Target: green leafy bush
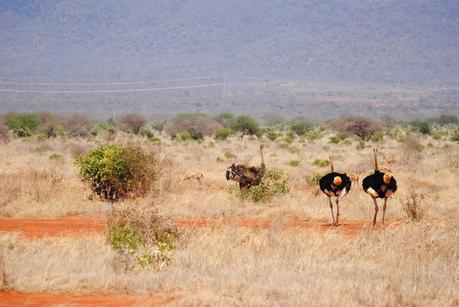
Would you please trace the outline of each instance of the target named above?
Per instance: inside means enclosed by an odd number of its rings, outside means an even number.
[[[5,125],[11,130],[12,130],[15,135],[19,137],[27,137],[32,135],[40,125],[40,121],[38,116],[34,114],[7,114],[6,116]]]
[[[303,136],[304,135],[308,132],[313,129],[314,126],[312,122],[302,117],[297,117],[291,121],[289,127],[291,131],[292,131],[299,136]]]
[[[241,190],[237,184],[231,186],[229,191],[243,199],[251,200],[255,202],[261,201],[265,202],[268,201],[274,197],[286,194],[290,192],[290,186],[289,184],[290,178],[286,175],[280,170],[276,169],[270,169],[272,170],[267,170],[261,181],[259,185],[250,187],[247,191]]]
[[[268,128],[267,130],[266,128],[265,134],[268,139],[272,141],[275,141],[279,136],[279,134],[272,128]]]
[[[304,176],[304,178],[309,186],[314,187],[319,185],[319,180],[321,179],[322,175],[318,174],[315,175],[307,176]]]
[[[322,134],[320,130],[316,128],[311,130],[306,133],[305,133],[304,137],[310,142],[312,142],[316,140],[321,138]]]
[[[224,157],[227,159],[234,159],[238,157],[232,152],[227,150],[226,150],[224,153]]]
[[[425,120],[414,120],[416,121],[411,121],[410,124],[414,131],[416,131],[422,134],[430,134],[432,130],[432,122]]]
[[[231,127],[233,124],[236,118],[234,114],[229,112],[226,112],[219,114],[216,118],[216,120],[224,127]]]
[[[293,147],[289,147],[288,150],[290,153],[294,154],[298,154],[300,151],[301,150],[297,147],[291,146]]]
[[[225,140],[231,136],[233,132],[231,128],[225,127],[226,128],[221,128],[216,131],[215,135],[215,139],[218,140]]]
[[[260,136],[261,134],[261,130],[257,121],[251,117],[246,115],[242,115],[235,118],[231,123],[231,124],[230,128],[235,131],[239,131],[250,135],[255,135]]]
[[[300,162],[299,160],[289,160],[288,163],[289,166],[295,167],[299,166]]]
[[[341,136],[337,134],[338,135],[334,135],[329,138],[329,143],[336,144],[337,144],[342,140]]]
[[[375,131],[372,135],[370,139],[373,143],[377,143],[382,141],[383,139],[383,134],[381,130],[376,130],[378,131]]]
[[[454,131],[452,136],[451,139],[452,141],[459,142],[459,127],[457,127]]]
[[[176,240],[179,236],[178,230],[175,224],[169,219],[159,215],[156,209],[149,206],[145,207],[140,206],[135,208],[123,207],[122,209],[115,207],[109,216],[108,222],[109,226],[107,234],[107,240],[114,249],[121,254],[126,256],[125,258],[127,268],[135,268],[136,266],[160,269],[165,265],[170,264],[173,258]]]
[[[315,166],[322,167],[328,167],[330,165],[330,161],[329,160],[325,160],[318,159],[314,160],[312,164]]]
[[[164,128],[164,124],[162,123],[152,123],[151,125],[152,129],[153,129],[159,132],[162,132]]]
[[[293,131],[289,131],[285,134],[284,141],[288,144],[292,144],[295,139],[295,135]]]
[[[160,175],[162,163],[154,153],[145,151],[141,147],[133,145],[121,146],[123,145],[103,145],[85,155],[80,156],[76,159],[76,163],[80,170],[80,175],[83,181],[89,183],[92,191],[105,200],[115,201],[123,198],[143,196],[152,191],[156,182]]]

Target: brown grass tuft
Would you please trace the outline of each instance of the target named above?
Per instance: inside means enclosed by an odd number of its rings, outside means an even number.
[[[419,193],[415,191],[412,191],[408,199],[404,202],[403,207],[403,209],[407,215],[410,220],[415,221],[419,221],[423,218],[424,214],[424,209],[421,208],[421,204],[424,198],[424,195]]]

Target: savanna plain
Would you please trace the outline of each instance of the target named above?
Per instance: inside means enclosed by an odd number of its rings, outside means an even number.
[[[385,135],[376,141],[361,142],[357,137],[336,140],[334,132],[324,129],[313,138],[289,137],[282,131],[277,139],[231,136],[223,142],[207,136],[202,141],[177,141],[159,132],[154,142],[144,137],[121,132],[93,137],[15,138],[0,147],[0,214],[2,221],[46,220],[83,221],[106,221],[107,225],[93,232],[74,232],[63,235],[28,235],[20,231],[0,231],[0,290],[17,292],[86,295],[90,294],[146,296],[156,297],[158,304],[185,305],[377,305],[459,306],[459,216],[458,189],[459,145],[446,135],[434,137],[417,133],[398,139]],[[114,202],[104,201],[92,193],[87,183],[82,182],[75,159],[102,144],[135,144],[162,158],[161,174],[155,183],[155,189],[143,196]],[[234,182],[225,180],[225,170],[233,162],[260,165],[259,146],[263,142],[267,169],[281,170],[288,179],[288,191],[261,201],[240,197]],[[394,157],[393,173],[399,189],[388,202],[385,226],[381,225],[381,209],[375,228],[372,224],[374,208],[371,198],[362,190],[361,179],[373,171],[372,148],[378,148],[381,154],[380,165],[385,166],[384,156]],[[360,181],[353,183],[350,193],[341,202],[340,225],[332,227],[328,199],[318,188],[317,178],[330,171],[326,162],[330,153],[335,156],[335,169],[340,172],[361,172]],[[189,171],[200,171],[204,176],[201,186],[197,180],[182,180]],[[143,236],[150,232],[156,234],[152,244]],[[129,226],[138,225],[138,231],[129,231]]]

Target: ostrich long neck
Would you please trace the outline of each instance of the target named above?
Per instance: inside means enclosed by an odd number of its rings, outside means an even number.
[[[374,157],[375,171],[379,169],[378,166],[377,156],[377,152],[375,149],[374,153]]]
[[[330,156],[330,162],[331,172],[334,172],[334,167],[333,158],[334,157]]]
[[[265,167],[265,163],[263,153],[263,148],[260,148],[261,162],[261,168],[264,172],[266,165]]]

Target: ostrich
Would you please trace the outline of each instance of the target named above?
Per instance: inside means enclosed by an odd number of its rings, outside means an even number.
[[[251,166],[251,167],[241,164],[237,164],[237,165],[233,163],[226,171],[226,179],[235,181],[239,182],[239,186],[241,190],[246,190],[253,186],[260,185],[262,178],[265,174],[266,168],[263,155],[263,151],[264,145],[260,144],[261,167]]]
[[[333,226],[337,226],[339,219],[339,203],[342,198],[350,191],[351,187],[351,181],[347,174],[343,173],[338,173],[334,171],[334,163],[333,165],[334,157],[330,155],[330,160],[331,172],[322,177],[319,181],[320,188],[322,192],[326,194],[328,198],[331,211],[332,214]],[[335,219],[331,197],[336,197],[336,208],[337,206],[336,220]]]
[[[377,203],[377,198],[384,198],[383,214],[382,219],[382,224],[384,225],[386,207],[388,198],[391,198],[393,194],[397,189],[397,184],[395,179],[392,174],[391,170],[385,173],[379,171],[377,158],[378,150],[373,148],[374,156],[374,163],[375,169],[374,173],[364,178],[362,184],[364,191],[370,195],[374,203],[375,207],[375,212],[373,220],[373,227],[376,223],[377,214],[379,209]],[[392,164],[390,163],[390,169]]]

